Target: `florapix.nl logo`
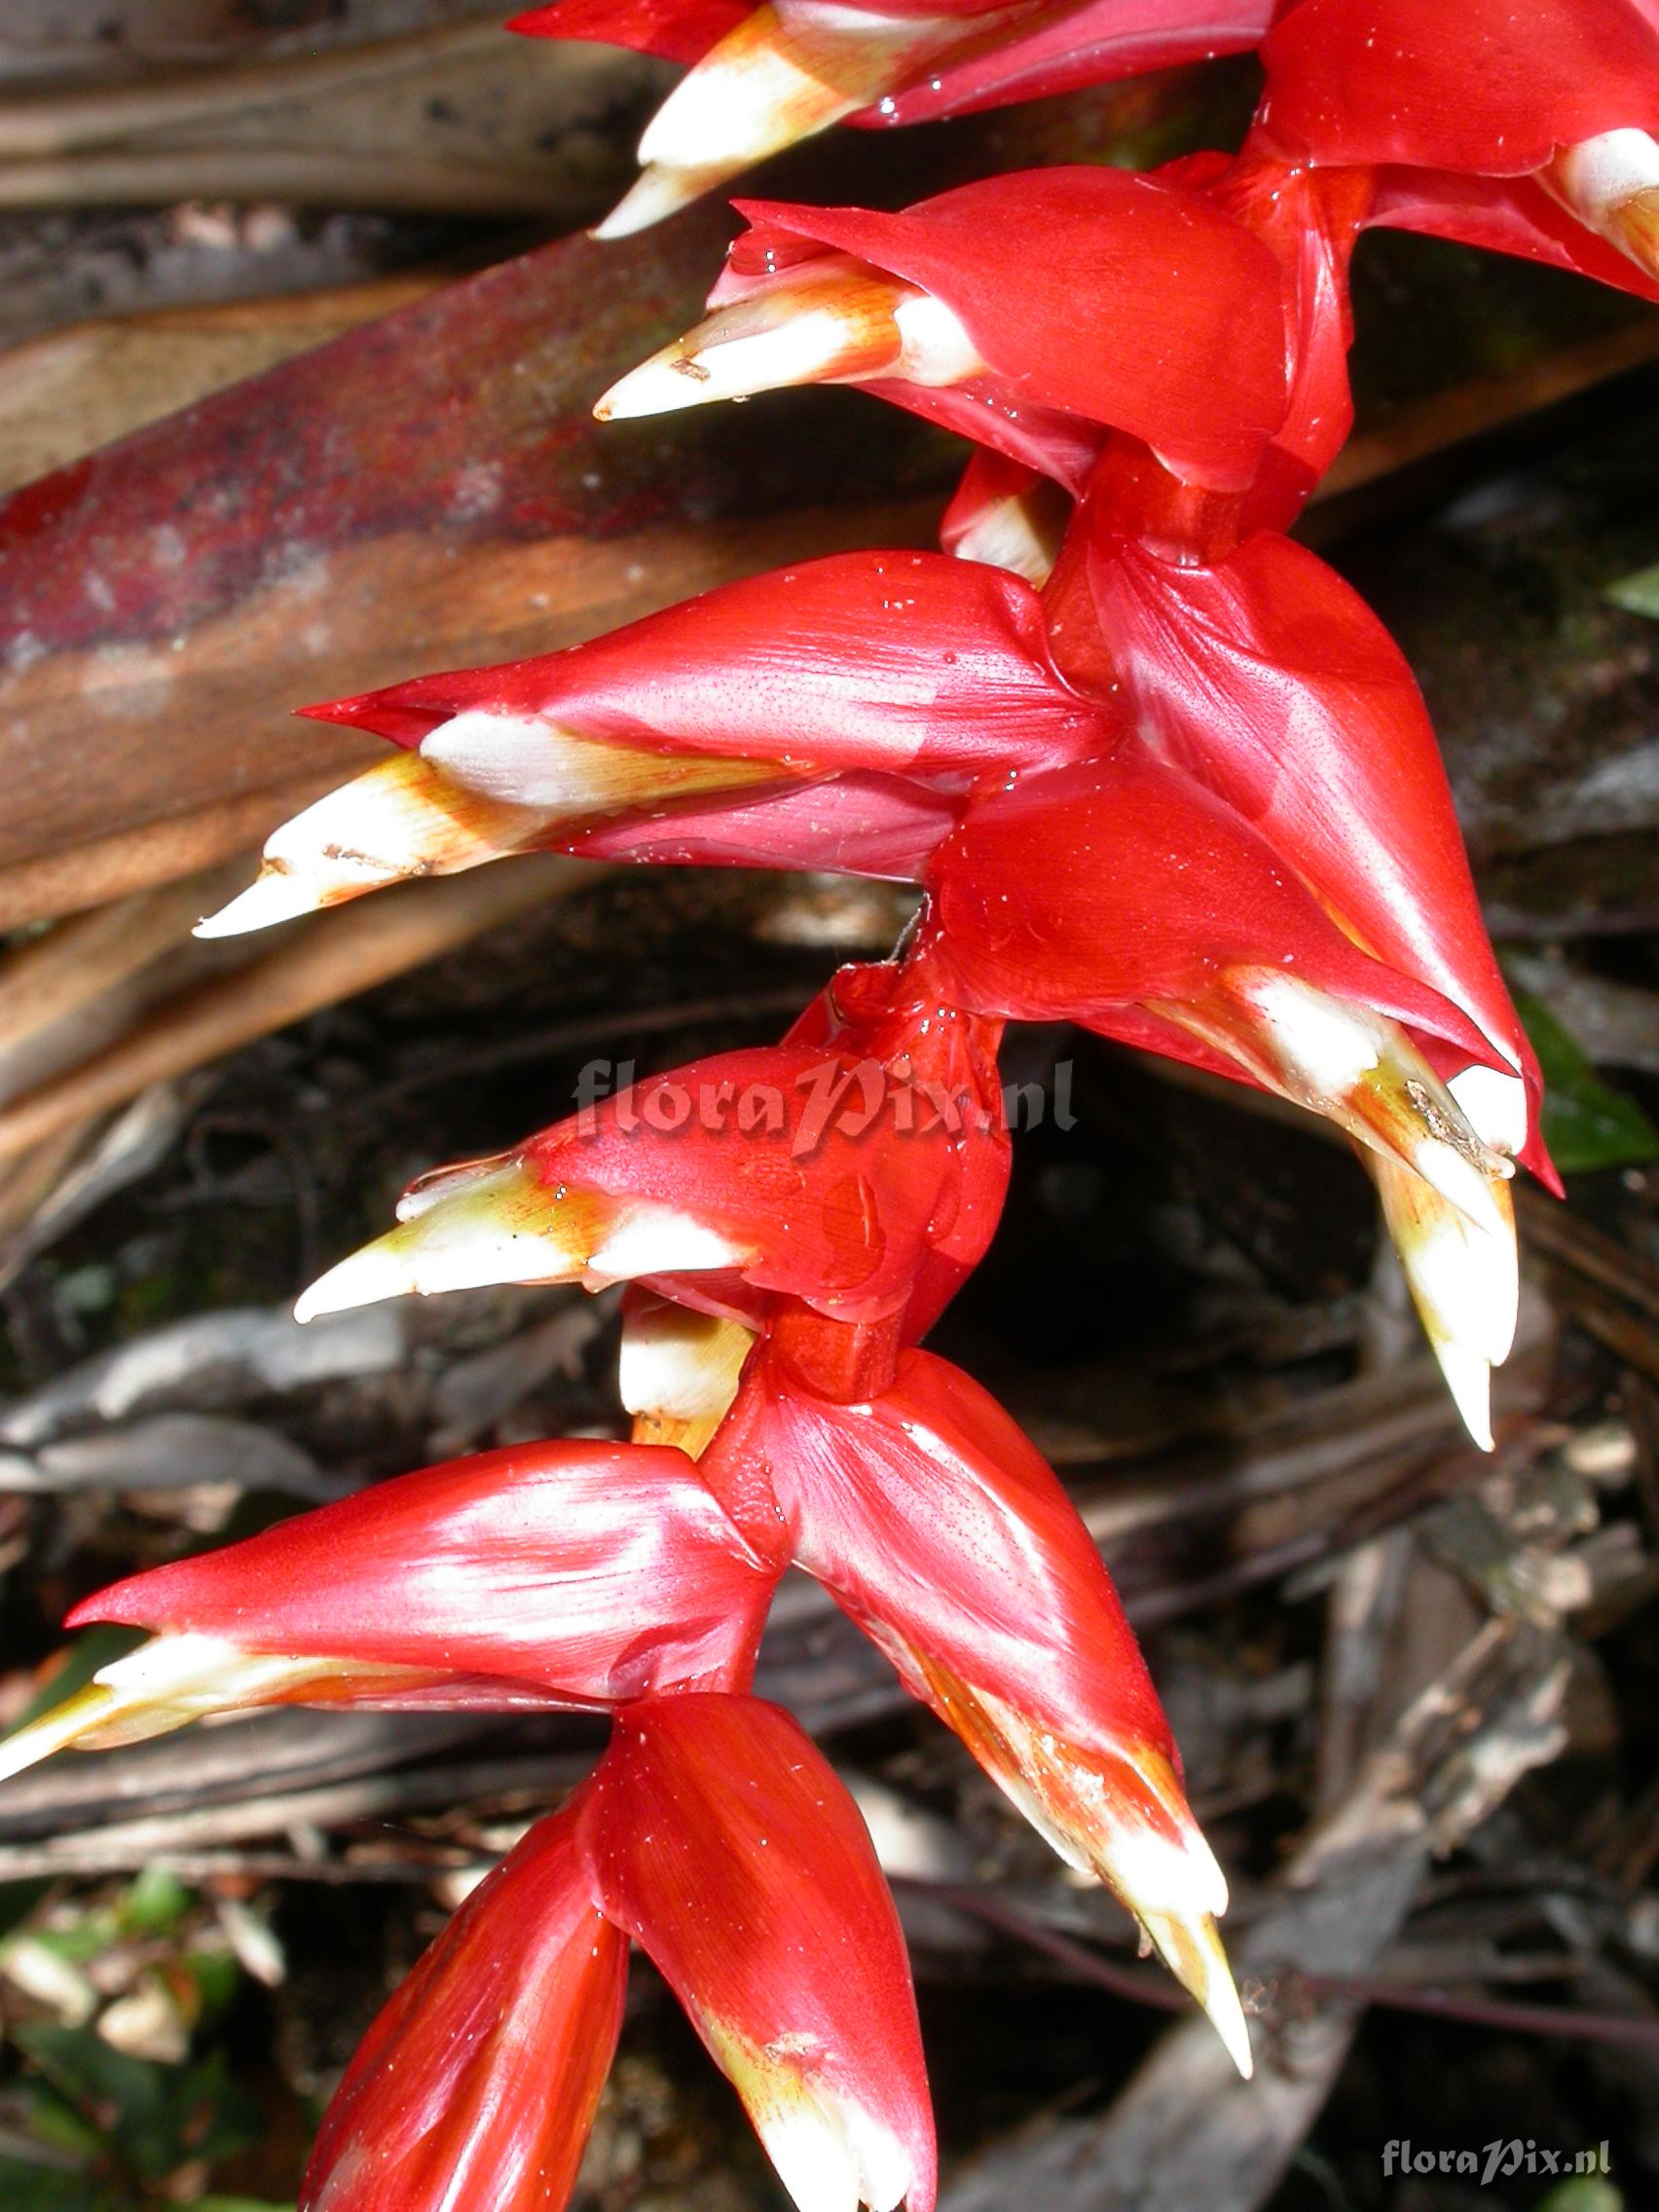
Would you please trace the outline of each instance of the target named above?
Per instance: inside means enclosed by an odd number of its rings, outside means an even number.
[[[1049,1124],[1064,1131],[1074,1127],[1072,1061],[1056,1061],[1048,1084],[1012,1080],[1002,1085],[997,1109],[972,1088],[955,1088],[919,1076],[905,1061],[826,1055],[786,1082],[691,1071],[637,1083],[635,1061],[591,1060],[580,1069],[575,1088],[576,1126],[585,1138],[604,1128],[667,1138],[693,1129],[710,1134],[777,1137],[788,1132],[791,1157],[812,1158],[831,1134],[855,1140],[879,1127],[896,1137],[982,1133],[998,1122],[1014,1132]]]

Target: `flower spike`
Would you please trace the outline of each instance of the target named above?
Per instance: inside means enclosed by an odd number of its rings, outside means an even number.
[[[811,1740],[780,1709],[744,1696],[684,1696],[643,1703],[621,1713],[584,1810],[584,1833],[598,1899],[608,1916],[641,1942],[676,1992],[717,2061],[731,2080],[799,2212],[934,2211],[937,2157],[914,1999],[900,1922],[858,1810]]]
[[[300,2193],[300,2212],[446,2212],[461,2204],[489,2206],[492,2212],[560,2212],[572,2188],[621,2025],[628,1941],[596,1908],[579,1842],[580,1801],[537,1824],[464,1903],[371,2026],[325,2115]]]
[[[955,1730],[981,1765],[1068,1862],[1104,1880],[1139,1921],[1167,1964],[1210,2016],[1243,2073],[1250,2072],[1248,2034],[1214,1925],[1227,1904],[1226,1883],[1187,1806],[1167,1723],[1099,1555],[1056,1478],[1006,1414],[960,1371],[917,1349],[901,1353],[892,1382],[868,1401],[843,1406],[811,1389],[777,1348],[752,1361],[710,1464],[765,1464],[802,1564],[892,1659],[907,1686]]]

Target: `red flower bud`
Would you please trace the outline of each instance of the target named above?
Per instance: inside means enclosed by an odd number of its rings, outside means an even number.
[[[1337,165],[1402,164],[1496,176],[1518,176],[1540,169],[1561,149],[1619,129],[1659,129],[1659,24],[1641,0],[1532,0],[1522,9],[1509,0],[1458,0],[1455,7],[1433,7],[1420,0],[1296,0],[1260,49],[1268,86],[1256,126],[1264,141],[1286,161]]]
[[[1514,1080],[1500,1096],[1501,1077],[1477,1079],[1496,1112],[1467,1108],[1485,1141],[1552,1173],[1536,1133],[1539,1071],[1492,952],[1436,741],[1419,691],[1405,658],[1362,600],[1314,554],[1277,534],[1260,533],[1213,566],[1164,561],[1111,527],[1110,512],[1096,516],[1085,559],[1090,596],[1105,646],[1142,731],[1159,754],[1218,794],[1290,865],[1355,941],[1395,970],[1427,984],[1475,1022]]]
[[[1007,1178],[1007,1146],[994,1062],[995,1033],[947,1006],[920,1001],[879,1020],[900,970],[875,970],[875,1003],[863,1018],[777,1047],[719,1055],[603,1098],[498,1159],[438,1170],[412,1187],[400,1208],[400,1226],[342,1263],[301,1299],[301,1318],[390,1296],[508,1280],[643,1280],[709,1309],[746,1319],[765,1310],[755,1293],[796,1297],[842,1321],[878,1320],[903,1311],[932,1255],[948,1274],[939,1304],[989,1241]]]
[[[456,2205],[490,2206],[490,2212],[560,2212],[572,2187],[620,2027],[628,1953],[627,1940],[595,1909],[573,1807],[537,1825],[468,1899],[371,2026],[324,2118],[301,2190],[300,2212],[448,2212]]]

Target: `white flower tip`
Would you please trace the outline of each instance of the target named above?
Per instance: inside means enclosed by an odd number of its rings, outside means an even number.
[[[731,1405],[744,1362],[756,1340],[752,1332],[735,1321],[719,1319],[674,1306],[652,1305],[625,1316],[619,1358],[619,1388],[624,1407],[634,1419],[635,1441],[672,1443],[697,1457]]]
[[[650,161],[609,214],[590,229],[589,236],[598,242],[610,242],[639,233],[677,214],[733,172],[725,168],[687,169]]]
[[[1529,1134],[1529,1111],[1526,1085],[1521,1076],[1474,1063],[1450,1079],[1446,1087],[1485,1145],[1498,1154],[1513,1157],[1525,1150]]]
[[[1141,1914],[1142,1925],[1165,1964],[1209,2018],[1243,2080],[1253,2078],[1253,2058],[1247,2022],[1214,1918],[1206,1914],[1190,1920],[1166,1914]]]
[[[1491,1419],[1491,1396],[1492,1363],[1476,1351],[1452,1339],[1430,1337],[1431,1346],[1449,1390],[1471,1440],[1483,1452],[1491,1453],[1494,1448]]]
[[[593,407],[594,418],[601,423],[642,419],[707,403],[730,395],[717,387],[708,372],[678,345],[667,348],[625,375],[605,392]]]
[[[308,1287],[294,1304],[295,1320],[303,1323],[414,1292],[418,1286],[405,1240],[399,1231],[392,1231],[348,1256]]]
[[[1412,1149],[1411,1163],[1423,1180],[1477,1230],[1493,1238],[1513,1235],[1513,1229],[1492,1188],[1492,1178],[1459,1145],[1432,1132],[1421,1136]]]
[[[193,934],[198,940],[216,940],[250,933],[314,912],[321,904],[315,885],[290,870],[267,865],[255,881],[221,908],[196,923]]]

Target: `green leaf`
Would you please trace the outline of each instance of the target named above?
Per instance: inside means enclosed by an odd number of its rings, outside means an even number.
[[[1637,1102],[1604,1082],[1581,1048],[1543,1001],[1524,991],[1515,992],[1516,1005],[1537,1052],[1544,1079],[1543,1134],[1555,1161],[1564,1173],[1641,1164],[1659,1159],[1659,1131]]]
[[[194,1895],[171,1871],[153,1867],[142,1870],[129,1886],[119,1905],[119,1917],[123,1930],[134,1935],[161,1936],[171,1932],[188,1913]]]
[[[1640,615],[1659,619],[1659,566],[1653,566],[1632,573],[1605,587],[1604,597],[1613,605]]]
[[[119,2212],[119,2207],[104,2188],[88,2175],[0,2156],[0,2200],[10,2212]]]
[[[92,2030],[31,2024],[16,2030],[16,2040],[58,2092],[118,2152],[125,2165],[142,2181],[159,2185],[190,2158],[215,2162],[256,2139],[263,2121],[258,2108],[230,2083],[220,2052],[194,2066],[172,2066],[133,2058],[113,2049]]]

